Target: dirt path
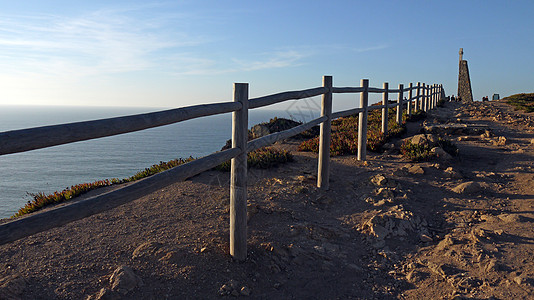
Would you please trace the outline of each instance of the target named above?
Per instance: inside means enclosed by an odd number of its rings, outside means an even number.
[[[315,188],[317,162],[315,154],[295,152],[295,162],[267,171],[249,170],[249,257],[245,263],[232,262],[228,254],[228,174],[210,171],[118,208],[0,247],[0,299],[185,299],[207,299],[238,296],[265,299],[450,299],[456,297],[470,299],[526,299],[534,295],[534,230],[532,226],[534,219],[534,144],[534,115],[515,112],[502,102],[486,102],[463,106],[454,102],[434,111],[426,120],[425,127],[455,140],[460,152],[458,157],[413,164],[401,158],[394,146],[384,154],[368,154],[368,162],[359,162],[352,156],[332,158],[331,190],[323,193]],[[410,133],[415,133],[421,126],[410,125]],[[278,146],[296,149],[295,142]]]

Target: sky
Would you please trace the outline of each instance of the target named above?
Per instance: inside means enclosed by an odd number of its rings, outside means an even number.
[[[232,100],[232,86],[234,82],[248,82],[250,97],[321,86],[323,74],[333,76],[334,86],[358,86],[361,78],[368,78],[371,86],[380,88],[385,81],[393,87],[411,82],[442,83],[448,96],[457,93],[458,49],[464,47],[464,57],[468,62],[475,100],[497,93],[502,97],[521,92],[534,92],[534,17],[534,1],[331,1],[272,0],[268,1],[169,1],[105,0],[79,1],[75,0],[15,1],[0,0],[0,105],[63,105],[96,106],[175,107]],[[351,108],[350,95],[339,103],[338,108]]]

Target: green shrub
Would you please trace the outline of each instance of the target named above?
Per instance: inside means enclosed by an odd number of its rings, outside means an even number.
[[[293,161],[293,155],[289,151],[276,149],[272,147],[264,147],[248,153],[247,158],[247,166],[254,168],[265,169],[277,166],[284,163]],[[231,161],[227,161],[214,168],[217,170],[226,172],[230,171],[231,167]]]
[[[332,129],[330,149],[331,156],[350,154],[357,154],[358,146],[358,114],[336,119],[332,121]],[[400,136],[406,132],[406,128],[404,124],[400,125],[396,122],[395,110],[390,107],[388,117],[388,134],[384,135],[381,131],[382,125],[382,110],[374,110],[368,113],[367,142],[367,150],[375,152],[380,152],[383,146],[387,140],[393,137]],[[318,153],[319,147],[319,137],[304,141],[299,145],[298,150]]]
[[[432,147],[427,144],[414,144],[408,139],[403,142],[400,147],[400,151],[402,156],[412,161],[424,161],[428,160],[435,155],[431,152]]]

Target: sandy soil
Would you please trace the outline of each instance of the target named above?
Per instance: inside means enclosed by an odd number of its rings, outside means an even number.
[[[266,299],[534,299],[534,209],[534,114],[516,112],[501,101],[468,104],[450,103],[432,112],[424,123],[409,123],[408,135],[416,134],[422,126],[455,141],[459,149],[459,156],[418,163],[408,162],[397,153],[400,140],[394,141],[386,154],[368,153],[368,162],[357,161],[353,155],[332,158],[331,190],[323,192],[315,188],[317,161],[315,154],[294,152],[296,161],[270,170],[249,170],[249,230],[248,257],[245,262],[235,262],[228,256],[229,174],[210,171],[136,200],[129,204],[0,247],[0,299],[207,299],[231,297]],[[277,146],[296,149],[296,142]]]

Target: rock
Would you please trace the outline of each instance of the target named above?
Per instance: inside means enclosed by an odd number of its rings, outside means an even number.
[[[25,279],[18,274],[14,274],[7,276],[0,279],[0,299],[22,299],[21,295],[26,288],[27,283]]]
[[[425,173],[424,169],[420,166],[419,165],[415,165],[413,166],[409,168],[408,167],[408,172],[411,174],[423,174]]]
[[[231,295],[237,297],[241,295],[245,296],[249,296],[250,294],[250,290],[249,288],[245,286],[241,286],[238,282],[232,279],[226,283],[222,285],[218,292],[219,296],[226,296]]]
[[[506,137],[502,136],[500,136],[495,140],[494,139],[493,144],[497,146],[502,146],[506,145],[507,141]]]
[[[106,288],[102,288],[98,293],[87,298],[87,300],[117,300],[121,299],[121,296],[117,293],[110,290]]]
[[[444,172],[447,177],[455,179],[460,179],[464,177],[458,172],[456,171],[451,167],[448,167]]]
[[[519,285],[523,284],[525,281],[523,277],[521,276],[517,276],[513,278],[513,281]]]
[[[427,274],[419,271],[417,270],[411,270],[406,276],[406,280],[410,282],[419,282],[425,279],[425,278]]]
[[[271,133],[268,126],[262,124],[258,124],[254,126],[253,126],[250,131],[252,132],[252,138],[255,139],[264,136],[268,135]]]
[[[460,270],[451,265],[445,264],[440,264],[428,263],[428,268],[434,273],[438,275],[440,275],[444,277],[450,276],[455,274],[460,273]]]
[[[132,254],[132,259],[149,258],[154,258],[158,259],[165,255],[164,251],[161,249],[163,245],[159,243],[153,241],[149,241],[142,244],[135,249]]]
[[[515,214],[502,214],[498,216],[498,218],[506,223],[519,223],[523,221],[523,220],[522,216]]]
[[[499,221],[500,219],[497,217],[492,215],[486,214],[482,215],[481,214],[480,219],[481,221],[485,221],[490,223]]]
[[[138,286],[142,286],[143,282],[141,278],[136,275],[130,267],[126,266],[119,266],[113,273],[110,278],[111,290],[125,295],[134,289]]]
[[[420,240],[423,242],[431,242],[434,240],[431,237],[425,234],[421,234],[420,236]]]
[[[382,174],[378,174],[373,176],[370,178],[371,183],[372,183],[377,186],[384,186],[386,185],[388,181],[386,177]]]
[[[458,141],[473,141],[477,140],[477,138],[472,136],[461,136],[456,139]]]
[[[433,146],[437,145],[438,141],[438,137],[432,134],[418,134],[410,138],[406,138],[410,140],[412,144],[421,145],[426,145]]]
[[[454,241],[450,235],[446,235],[444,239],[438,243],[437,247],[436,245],[436,250],[440,251],[445,250],[447,250],[450,246],[454,245]]]
[[[244,286],[243,286],[240,291],[240,294],[244,296],[250,296],[251,291],[250,290],[248,287]]]
[[[434,147],[431,149],[431,153],[435,155],[438,158],[442,160],[450,160],[454,158],[448,153],[441,148],[439,147]]]
[[[494,272],[498,270],[498,267],[496,259],[491,259],[487,264],[484,269],[486,273],[490,272]]]
[[[175,251],[172,251],[168,252],[159,259],[159,261],[167,263],[175,264],[179,262],[182,257],[182,255]]]
[[[493,133],[489,130],[485,130],[485,132],[480,136],[483,138],[488,138],[493,137]]]
[[[387,188],[381,188],[377,189],[376,194],[376,196],[379,196],[385,198],[389,198],[391,199],[395,197],[395,196],[394,192],[390,189],[386,187]]]
[[[481,190],[481,186],[476,182],[470,181],[469,182],[465,182],[453,188],[452,191],[459,194],[471,194],[479,192]]]

